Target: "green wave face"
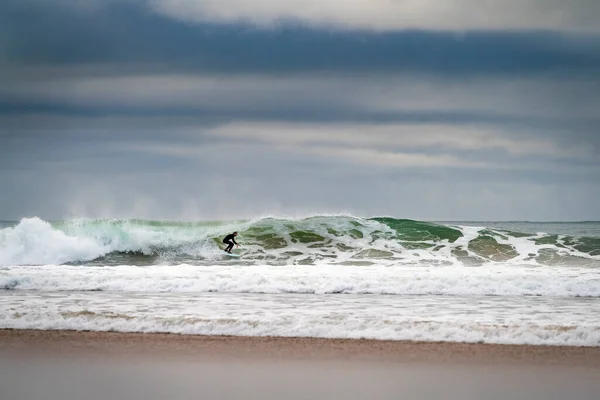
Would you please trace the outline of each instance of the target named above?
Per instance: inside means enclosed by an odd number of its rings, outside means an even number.
[[[386,225],[396,232],[396,239],[407,248],[429,248],[433,245],[443,242],[453,243],[463,236],[461,231],[458,229],[442,225],[404,219],[382,218],[374,218],[372,219]]]
[[[74,257],[67,262],[97,265],[120,264],[144,265],[177,263],[204,264],[227,263],[279,265],[288,264],[335,264],[365,266],[373,264],[423,266],[449,265],[480,266],[492,263],[504,263],[547,266],[574,265],[588,267],[600,267],[600,237],[581,237],[569,235],[532,233],[480,226],[450,225],[404,219],[386,218],[360,218],[348,216],[316,216],[302,219],[268,218],[249,221],[177,222],[134,220],[119,220],[85,219],[57,222],[50,225],[42,220],[22,222],[0,230],[0,250],[3,245],[3,237],[9,235],[8,229],[22,229],[21,236],[34,235],[39,240],[40,226],[27,233],[26,228],[34,223],[45,224],[54,232],[48,242],[55,239],[59,231],[69,243],[59,243],[63,252],[69,252],[70,247],[85,243],[87,247],[73,250]],[[234,250],[243,256],[237,259],[225,258],[222,254],[222,237],[234,231],[238,231],[237,241],[243,246]],[[90,246],[94,248],[95,253],[84,252]],[[56,245],[52,242],[47,251],[51,252]]]

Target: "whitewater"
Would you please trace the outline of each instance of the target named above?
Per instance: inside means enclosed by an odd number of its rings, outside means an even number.
[[[351,338],[583,346],[600,346],[600,223],[465,222],[439,223],[390,218],[362,218],[344,215],[316,216],[304,218],[261,218],[238,221],[187,222],[79,219],[50,222],[35,217],[0,223],[0,328],[23,329],[54,329],[223,335]],[[233,260],[222,253],[222,236],[238,230],[240,246],[235,251],[242,256]]]

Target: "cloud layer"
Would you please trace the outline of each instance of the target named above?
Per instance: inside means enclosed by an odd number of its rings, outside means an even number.
[[[150,5],[159,13],[183,20],[198,22],[245,23],[263,27],[273,27],[289,21],[316,27],[331,27],[339,29],[360,29],[382,31],[409,29],[466,31],[471,30],[537,29],[544,30],[597,31],[600,26],[597,17],[600,13],[600,5],[594,0],[578,0],[567,2],[557,0],[516,0],[494,1],[462,0],[449,1],[431,0],[289,0],[276,2],[263,0],[249,2],[244,0],[151,0]]]
[[[122,6],[155,12],[160,15],[178,20],[200,24],[236,24],[271,29],[287,25],[301,25],[321,29],[383,31],[413,30],[444,31],[497,30],[536,30],[582,32],[598,32],[600,25],[597,17],[600,13],[600,5],[594,0],[573,0],[567,3],[559,0],[509,0],[501,1],[455,0],[451,1],[437,0],[299,0],[272,1],[264,0],[249,1],[243,0],[88,0],[83,1],[61,0],[24,0],[19,2],[27,7],[46,5],[69,8],[88,13],[96,13],[107,7]]]
[[[600,115],[600,38],[596,30],[597,2],[581,1],[576,5],[542,0],[497,2],[337,1],[270,2],[159,0],[65,1],[29,0],[0,3],[0,187],[9,188],[0,199],[0,220],[36,215],[50,220],[74,216],[203,219],[250,217],[260,214],[298,214],[316,212],[351,212],[363,215],[382,214],[421,219],[600,219]]]

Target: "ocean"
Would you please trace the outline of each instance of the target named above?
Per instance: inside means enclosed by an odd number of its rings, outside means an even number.
[[[50,222],[35,218],[0,222],[0,328],[179,333],[183,334],[345,338],[549,345],[600,346],[600,222],[430,222],[391,218],[363,218],[346,215],[317,215],[304,218],[259,218],[252,220],[198,222],[80,219]],[[221,238],[236,230],[239,259],[223,255]]]

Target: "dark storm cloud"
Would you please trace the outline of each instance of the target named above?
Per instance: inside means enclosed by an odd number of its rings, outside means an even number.
[[[595,106],[588,99],[600,91],[600,37],[553,32],[475,31],[466,32],[398,31],[381,32],[315,29],[297,26],[262,29],[229,24],[185,23],[156,12],[143,1],[113,1],[85,6],[70,6],[67,1],[22,1],[11,1],[0,3],[0,36],[5,44],[3,77],[4,83],[0,89],[0,113],[10,115],[36,113],[101,116],[120,114],[148,116],[158,112],[182,116],[191,115],[217,121],[233,119],[273,119],[325,121],[352,120],[461,123],[466,121],[537,124],[541,127],[585,126],[587,119],[548,119],[548,112],[541,118],[533,113],[525,116],[506,112],[502,114],[476,109],[448,109],[438,104],[425,110],[403,109],[372,109],[354,101],[346,86],[365,91],[357,83],[380,76],[377,89],[383,92],[396,85],[399,93],[412,96],[393,80],[400,73],[416,81],[454,80],[457,85],[470,85],[474,77],[519,78],[526,76],[544,76],[550,82],[576,78],[581,83],[561,93],[552,93],[540,86],[530,89],[540,91],[538,99],[549,98],[556,103],[564,100],[566,110]],[[230,85],[229,94],[215,107],[210,96],[215,89],[193,83],[194,75],[206,80],[209,74],[216,75],[213,85]],[[249,76],[257,82],[251,90],[240,90],[230,83],[233,75]],[[303,85],[288,86],[286,80],[307,74],[322,78],[304,90]],[[186,77],[164,97],[161,92],[177,78],[177,73]],[[139,91],[140,84],[149,87],[148,92],[132,98],[129,92]],[[140,75],[150,77],[144,82],[135,83]],[[326,86],[332,76],[339,84]],[[273,78],[271,83],[263,81],[265,76]],[[204,103],[193,101],[198,98],[207,99]],[[158,96],[162,101],[147,101]],[[261,85],[268,85],[267,95]],[[40,88],[50,86],[44,94]]]
[[[0,70],[4,83],[0,89],[0,114],[25,116],[31,113],[98,116],[119,115],[149,116],[159,113],[177,116],[193,116],[209,121],[281,119],[302,121],[445,122],[449,123],[484,122],[534,126],[544,129],[594,130],[597,122],[579,116],[554,118],[555,110],[578,110],[596,107],[600,83],[600,36],[554,32],[474,31],[464,32],[331,30],[282,25],[278,28],[262,29],[229,24],[185,23],[155,12],[143,1],[111,1],[101,5],[72,7],[63,1],[11,1],[0,3],[0,35],[4,43],[4,68]],[[397,97],[415,95],[393,79],[400,74],[406,75],[413,81],[425,81],[469,86],[475,77],[500,79],[547,76],[547,88],[540,85],[521,92],[522,97],[538,97],[528,103],[536,107],[547,99],[554,103],[540,116],[534,111],[520,115],[499,103],[489,107],[499,112],[471,108],[448,108],[454,99],[453,94],[441,89],[440,96],[447,104],[435,104],[425,109],[373,107],[352,99],[354,93],[385,92],[397,86]],[[246,81],[236,88],[232,76],[248,76],[256,81],[252,89]],[[194,76],[206,80],[210,74],[215,76],[209,88],[194,83]],[[312,84],[286,84],[308,74],[314,78]],[[494,104],[492,90],[502,90],[502,86],[473,88],[488,92],[487,100]],[[362,88],[360,83],[378,77],[375,89]],[[579,82],[568,88],[553,83],[574,78]],[[228,94],[220,94],[215,85],[230,86]],[[136,97],[130,94],[140,90],[140,84],[149,89]],[[170,91],[168,86],[178,78],[181,82]],[[140,83],[139,76],[150,77]]]
[[[153,13],[140,3],[113,2],[94,11],[56,5],[51,2],[10,1],[0,4],[1,25],[0,31],[8,44],[4,56],[9,63],[36,65],[61,65],[105,63],[157,64],[146,68],[162,68],[171,71],[257,72],[340,71],[415,71],[445,75],[498,74],[504,75],[600,68],[600,38],[555,32],[474,31],[464,33],[420,31],[383,32],[315,30],[298,26],[262,29],[232,25],[188,24]]]

